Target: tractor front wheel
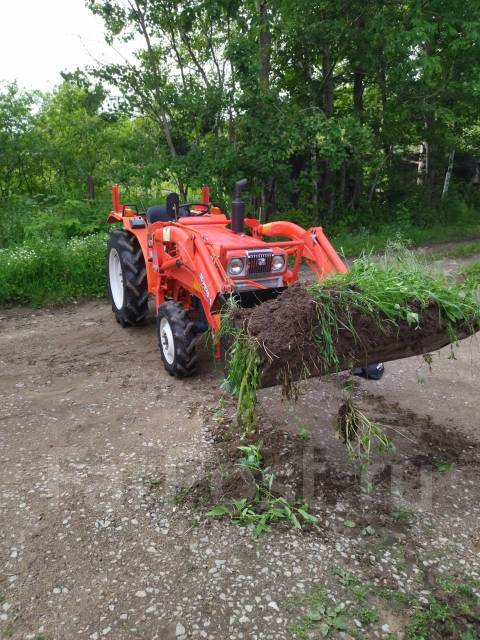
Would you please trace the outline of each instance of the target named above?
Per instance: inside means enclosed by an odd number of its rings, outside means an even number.
[[[182,305],[173,301],[167,301],[160,306],[157,318],[157,326],[160,354],[166,370],[170,375],[180,378],[192,375],[195,371],[198,358],[196,351],[196,345],[199,334],[194,333],[194,323],[190,321]]]
[[[108,291],[114,314],[122,327],[137,324],[143,321],[148,311],[148,295],[145,262],[141,248],[135,236],[125,230],[115,229],[110,234],[108,245],[107,262],[107,273]]]

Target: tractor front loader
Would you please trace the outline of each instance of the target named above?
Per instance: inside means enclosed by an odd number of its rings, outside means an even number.
[[[222,309],[232,295],[236,295],[242,306],[251,306],[273,298],[298,279],[300,265],[304,260],[320,280],[332,272],[346,272],[346,267],[319,226],[307,230],[285,220],[260,225],[258,220],[244,217],[242,193],[247,181],[243,180],[236,183],[230,219],[211,203],[208,187],[203,187],[201,202],[180,203],[178,195],[173,193],[168,196],[165,205],[154,206],[143,212],[133,205],[121,204],[118,185],[112,188],[113,209],[107,221],[123,225],[111,231],[108,247],[108,287],[113,311],[118,321],[123,327],[140,323],[147,314],[149,297],[154,296],[160,354],[166,369],[172,376],[183,377],[193,374],[197,363],[196,345],[201,334],[210,329],[218,345]]]

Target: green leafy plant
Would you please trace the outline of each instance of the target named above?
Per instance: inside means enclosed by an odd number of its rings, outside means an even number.
[[[254,445],[249,445],[238,447],[242,454],[237,467],[251,471],[254,478],[255,490],[252,498],[243,497],[232,501],[228,504],[214,506],[206,515],[216,517],[228,516],[233,523],[241,525],[253,525],[257,536],[271,530],[271,524],[281,521],[287,522],[296,529],[301,529],[303,525],[308,524],[316,526],[318,521],[317,517],[310,513],[307,503],[298,502],[292,505],[285,498],[275,495],[272,489],[274,475],[265,471],[262,466],[261,443]]]
[[[68,241],[39,240],[33,243],[0,250],[0,306],[5,306],[22,303],[41,305],[48,303],[58,303],[88,297],[97,297],[106,295],[105,267],[106,235],[102,233],[81,238],[74,238]]]
[[[366,607],[359,610],[358,617],[361,623],[366,625],[371,624],[379,620],[379,614],[375,609]]]
[[[336,569],[335,572],[341,584],[346,587],[350,587],[357,584],[359,580],[357,576],[350,572],[344,569]]]
[[[289,631],[301,639],[312,637],[311,633],[316,630],[322,638],[332,637],[338,632],[347,631],[349,627],[345,617],[346,607],[345,603],[335,604],[328,600],[327,596],[322,590],[311,594],[298,603],[307,608],[305,615],[299,620],[289,625]]]
[[[310,435],[310,431],[305,428],[303,428],[299,430],[298,435],[299,436],[301,440],[305,441],[309,440],[311,433]]]

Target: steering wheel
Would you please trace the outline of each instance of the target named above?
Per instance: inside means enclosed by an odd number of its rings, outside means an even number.
[[[210,204],[199,202],[193,202],[189,203],[179,204],[179,217],[182,217],[180,213],[182,209],[186,211],[186,216],[202,216],[208,214],[210,211]],[[190,207],[194,207],[193,206],[197,207],[201,207],[203,209],[200,211],[196,211],[192,213]]]

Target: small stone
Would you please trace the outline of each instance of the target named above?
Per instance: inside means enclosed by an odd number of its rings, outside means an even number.
[[[279,610],[279,608],[276,602],[272,600],[272,601],[269,602],[268,605],[270,607],[276,611],[278,612]]]
[[[176,628],[176,637],[180,637],[185,635],[186,631],[184,626],[180,623],[177,623]]]
[[[136,597],[141,598],[145,598],[147,595],[145,591],[141,590],[140,590],[135,593],[135,595]]]

